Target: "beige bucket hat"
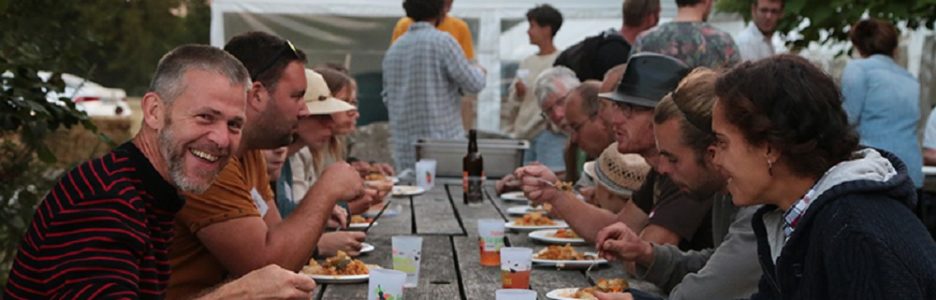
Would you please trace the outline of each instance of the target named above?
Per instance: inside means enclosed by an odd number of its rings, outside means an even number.
[[[320,115],[348,111],[356,109],[356,107],[344,101],[333,97],[322,75],[310,69],[305,69],[307,80],[307,89],[304,96],[304,100],[311,115]]]
[[[627,197],[640,188],[651,169],[642,156],[635,154],[622,154],[617,151],[617,143],[613,143],[600,154],[599,158],[594,161],[586,162],[584,166],[585,173],[617,195]]]

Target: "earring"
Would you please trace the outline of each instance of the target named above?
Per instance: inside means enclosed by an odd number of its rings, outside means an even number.
[[[772,175],[772,169],[773,161],[772,161],[769,159],[767,159],[768,169],[768,173],[771,177]]]

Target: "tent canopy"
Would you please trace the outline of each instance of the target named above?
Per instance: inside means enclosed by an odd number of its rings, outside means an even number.
[[[361,125],[386,119],[386,112],[379,93],[382,88],[380,65],[389,42],[394,24],[403,14],[402,1],[382,0],[216,0],[212,2],[211,44],[220,47],[232,36],[251,30],[259,30],[273,33],[290,40],[309,55],[311,65],[329,62],[342,64],[350,68],[359,83],[359,100],[362,112]],[[620,26],[622,0],[456,0],[450,15],[465,19],[473,33],[477,61],[488,71],[487,86],[478,96],[476,126],[481,129],[495,131],[499,129],[500,99],[514,74],[511,65],[521,58],[534,52],[535,48],[527,43],[525,33],[526,27],[525,14],[530,8],[546,2],[562,12],[565,22],[556,39],[557,47],[564,48],[608,28]],[[675,16],[675,1],[661,1],[663,19]]]

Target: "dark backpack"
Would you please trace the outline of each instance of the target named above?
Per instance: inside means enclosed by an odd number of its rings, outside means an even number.
[[[575,72],[578,78],[582,81],[591,79],[596,80],[602,80],[607,71],[617,65],[622,64],[627,62],[631,49],[630,44],[615,30],[609,29],[597,35],[588,37],[582,41],[562,51],[555,61],[554,66],[566,66]]]

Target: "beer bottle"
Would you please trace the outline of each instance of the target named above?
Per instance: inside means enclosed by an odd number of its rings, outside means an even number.
[[[483,161],[482,155],[478,151],[476,130],[472,128],[469,132],[468,152],[463,159],[463,199],[465,204],[480,204],[483,200],[482,184],[484,180]]]

